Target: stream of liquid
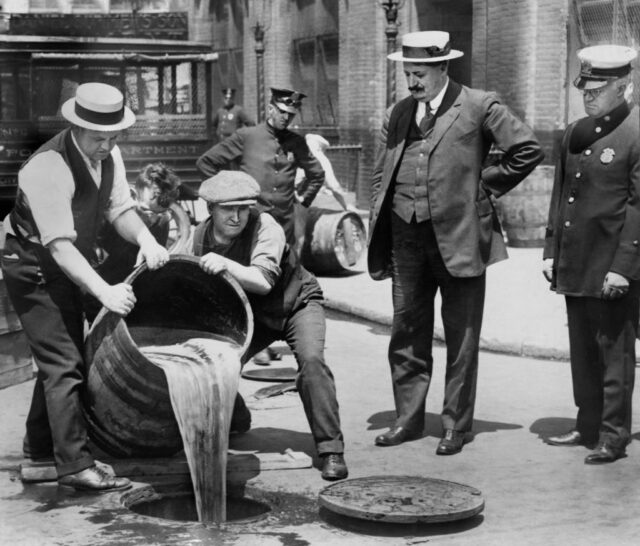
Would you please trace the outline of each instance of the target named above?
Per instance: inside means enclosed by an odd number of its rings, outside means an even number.
[[[171,401],[182,438],[192,481],[199,521],[203,523],[221,523],[226,521],[226,474],[229,430],[234,403],[238,388],[241,364],[238,344],[208,333],[184,330],[146,328],[130,328],[130,334],[143,354],[154,364],[163,369],[167,379]]]

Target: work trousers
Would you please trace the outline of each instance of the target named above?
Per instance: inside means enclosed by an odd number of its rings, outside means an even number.
[[[44,275],[30,243],[21,244],[12,236],[8,236],[2,258],[3,275],[9,295],[27,337],[38,371],[26,425],[26,436],[24,442],[25,455],[34,458],[42,458],[54,456],[59,477],[77,472],[93,465],[94,461],[89,451],[86,428],[81,405],[81,390],[84,382],[83,335],[83,323],[82,296],[78,287],[63,274]]]
[[[433,370],[432,343],[434,324],[434,300],[437,290],[441,291],[442,305],[441,309],[447,352],[444,401],[441,418],[443,428],[469,432],[472,426],[476,392],[479,341],[483,312],[485,289],[485,274],[468,278],[453,277],[448,271],[440,254],[431,221],[408,223],[392,212],[392,276],[393,322],[388,354],[397,416],[395,426],[401,426],[414,433],[420,433],[424,426],[425,403]]]
[[[614,300],[604,300],[599,298],[566,296],[570,346],[570,355],[574,400],[578,410],[576,428],[588,443],[597,439],[608,443],[619,449],[624,449],[630,440],[632,402],[635,374],[635,352],[636,328],[638,323],[639,303],[637,295],[628,295]]]
[[[319,455],[330,453],[343,453],[344,449],[334,377],[325,362],[324,355],[326,324],[324,309],[320,302],[312,300],[292,313],[287,319],[282,331],[269,328],[256,321],[253,338],[243,361],[247,361],[255,354],[277,340],[284,340],[292,350],[298,366],[296,385],[310,428]]]

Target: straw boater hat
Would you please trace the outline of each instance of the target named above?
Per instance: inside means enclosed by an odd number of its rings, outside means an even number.
[[[581,90],[597,89],[604,86],[611,81],[628,75],[632,69],[631,63],[637,56],[636,51],[630,47],[618,45],[598,45],[581,49],[577,54],[581,64],[579,76],[574,81],[574,86]]]
[[[124,103],[124,98],[121,92],[113,86],[96,82],[78,85],[75,97],[68,100],[62,105],[61,112],[64,117],[74,125],[92,130],[105,132],[118,131],[128,128],[135,123],[135,115]]]
[[[465,54],[462,51],[451,49],[448,32],[438,31],[422,31],[405,34],[402,38],[402,50],[392,53],[387,57],[391,60],[396,61],[420,63],[436,63],[461,57]]]
[[[199,196],[210,203],[228,206],[237,205],[255,205],[260,194],[260,187],[257,181],[250,175],[241,171],[222,170],[215,175],[203,181],[199,189]]]

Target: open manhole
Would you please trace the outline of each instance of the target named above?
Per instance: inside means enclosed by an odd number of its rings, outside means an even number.
[[[123,504],[133,512],[145,516],[183,522],[198,522],[195,498],[192,492],[175,491],[159,492],[152,488],[148,487],[126,493],[121,499]],[[227,512],[226,523],[249,523],[261,520],[267,516],[270,511],[270,506],[263,502],[247,497],[241,497],[227,496],[226,502]]]

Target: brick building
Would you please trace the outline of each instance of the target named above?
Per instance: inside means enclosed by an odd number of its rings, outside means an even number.
[[[369,195],[368,185],[375,152],[375,143],[386,105],[387,85],[387,45],[385,12],[377,0],[196,0],[195,39],[210,39],[214,49],[228,60],[218,63],[220,85],[240,88],[242,104],[254,115],[258,113],[257,72],[254,32],[257,23],[264,28],[264,86],[291,85],[309,94],[301,116],[295,120],[302,132],[320,132],[334,144],[361,146],[355,180],[343,181],[356,191],[358,203],[366,207]],[[553,170],[558,140],[567,123],[582,115],[581,96],[570,86],[577,70],[575,51],[587,45],[606,42],[636,44],[640,24],[640,0],[404,0],[400,0],[398,13],[399,35],[407,31],[438,29],[450,32],[455,47],[466,52],[464,58],[451,62],[450,75],[465,85],[498,91],[505,102],[535,129],[546,150],[546,169],[540,169],[546,186]],[[398,100],[407,94],[404,78],[398,65],[396,91]]]

